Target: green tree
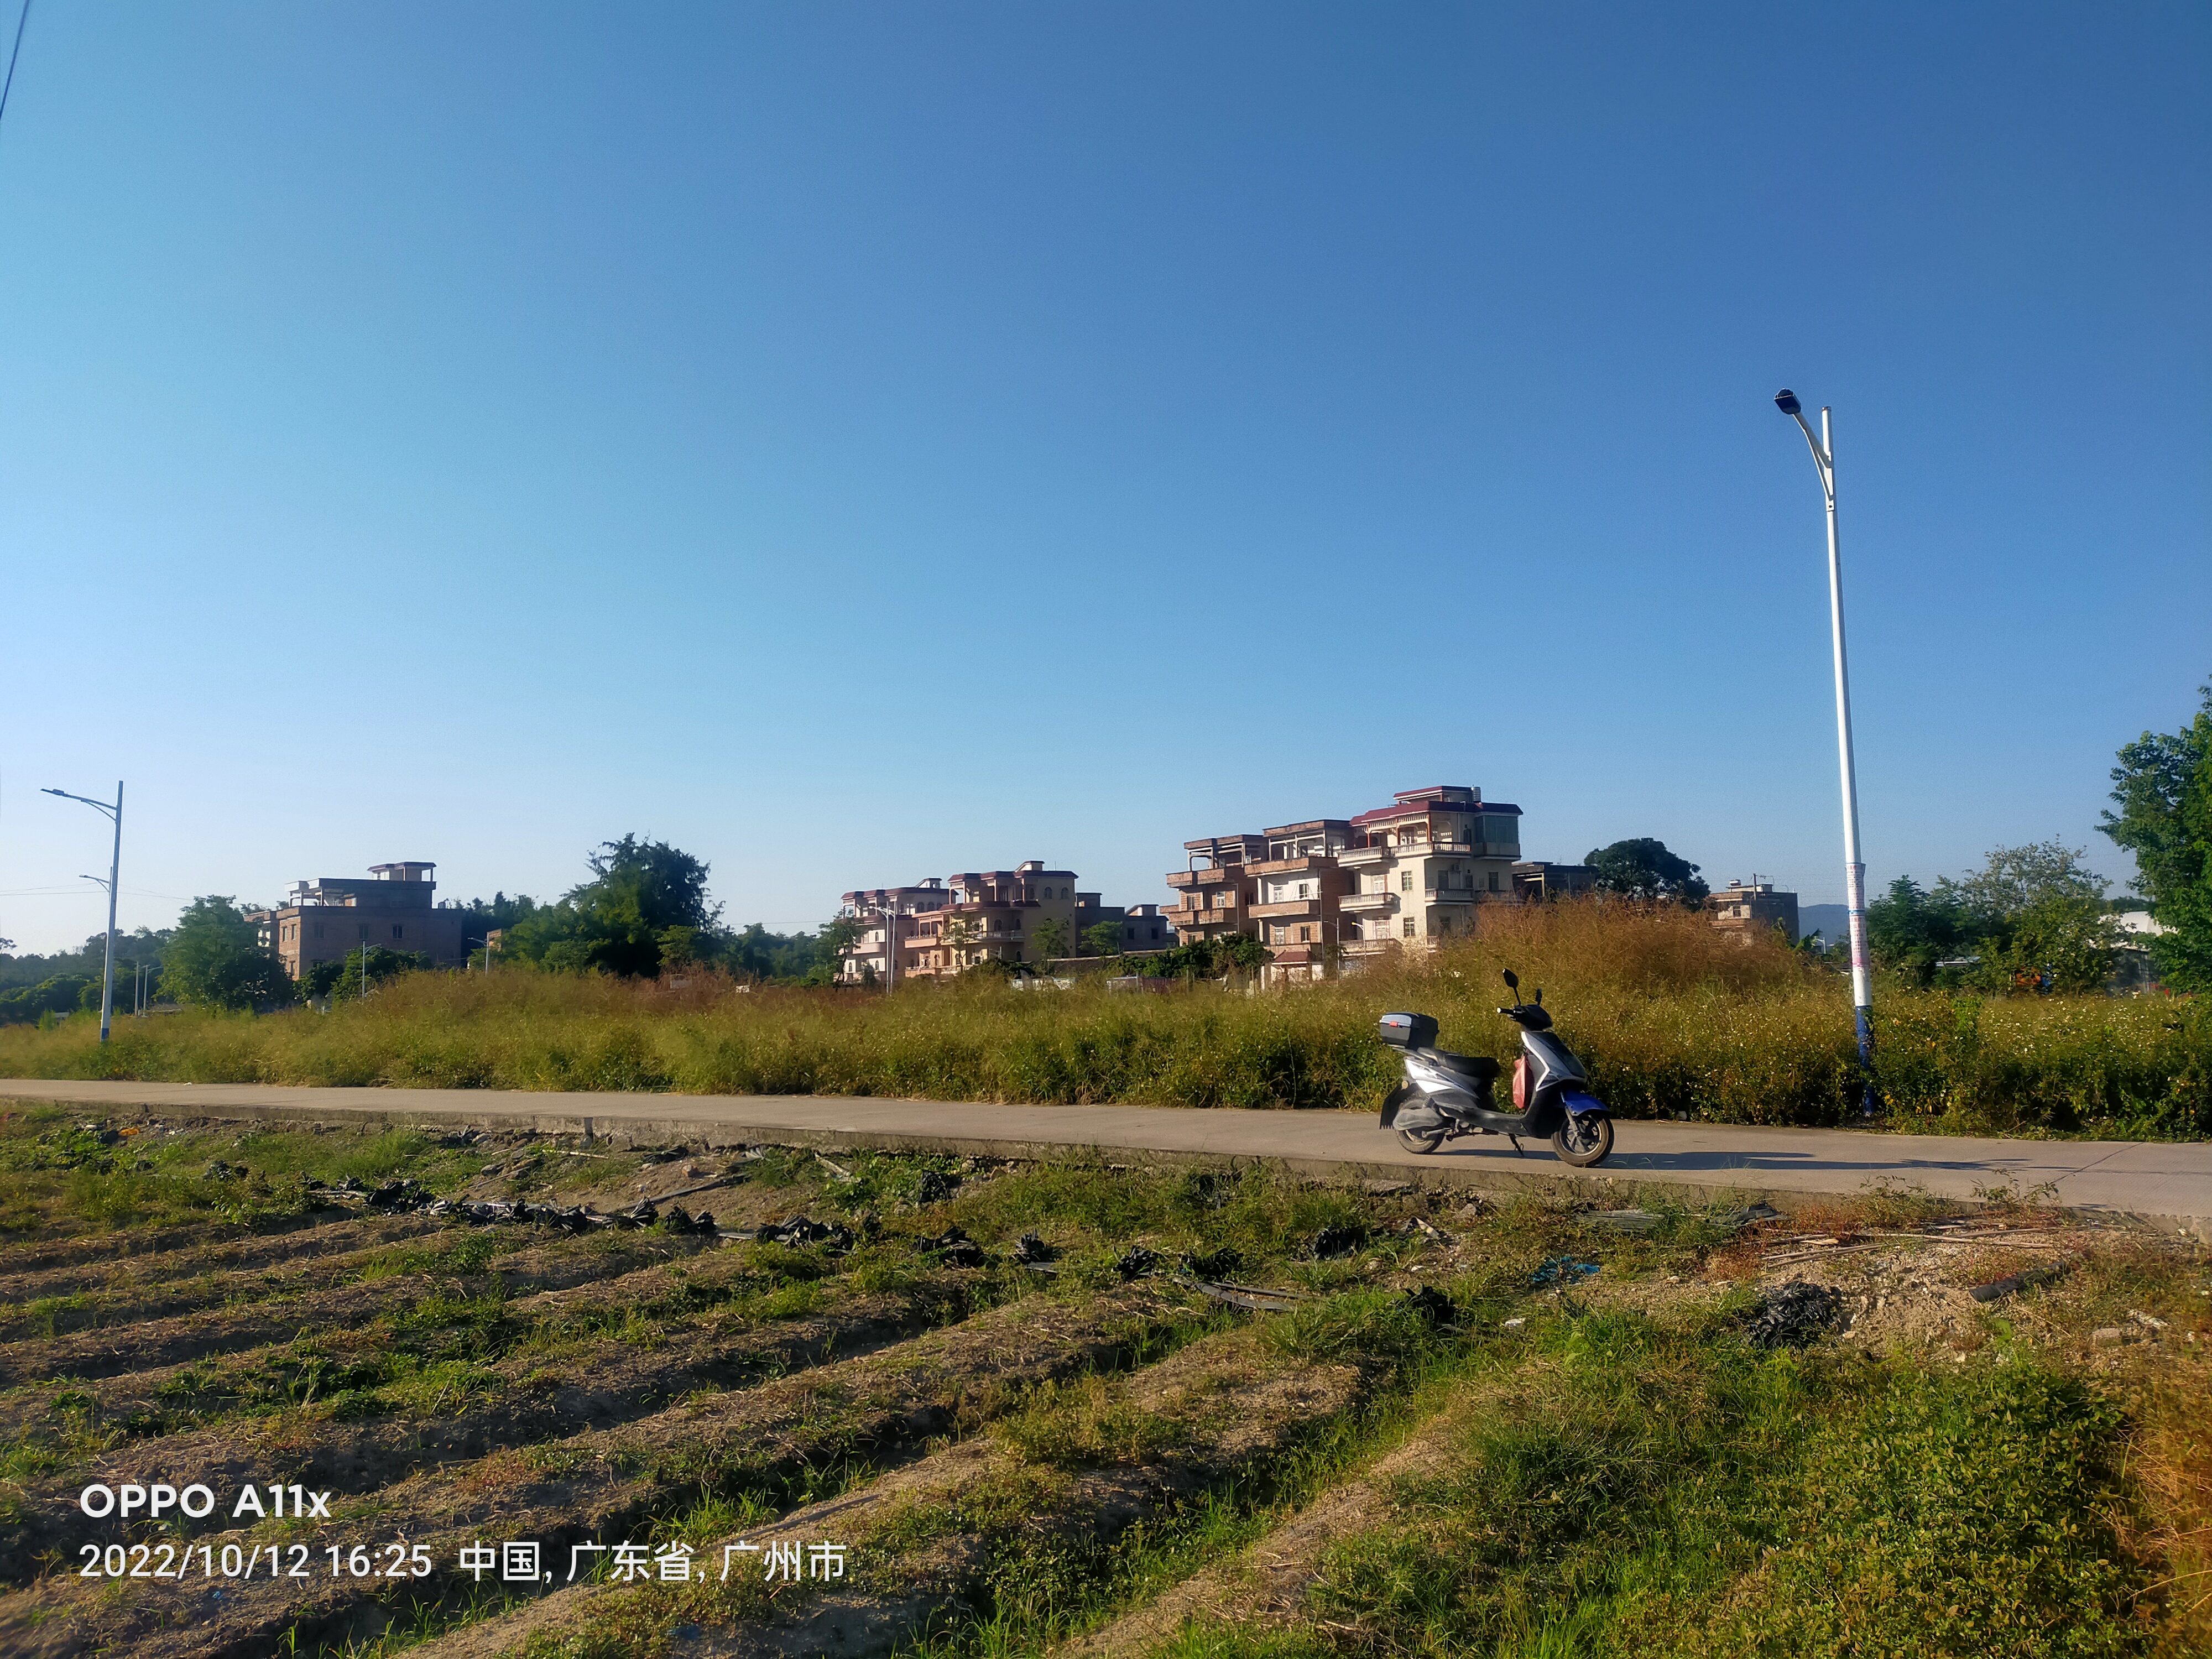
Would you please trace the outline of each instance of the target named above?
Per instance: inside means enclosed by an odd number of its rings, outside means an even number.
[[[1583,861],[1596,871],[1595,886],[1599,890],[1649,902],[1673,902],[1692,908],[1702,904],[1710,890],[1698,876],[1699,866],[1669,851],[1662,841],[1646,837],[1620,841],[1587,854]]]
[[[2176,989],[2212,991],[2212,683],[2200,688],[2201,705],[2192,722],[2174,734],[2146,732],[2118,751],[2112,798],[2121,810],[2102,815],[2100,831],[2134,855],[2138,872],[2131,885],[2166,930],[2149,942],[2160,976]]]
[[[356,947],[342,961],[325,961],[309,965],[303,973],[297,989],[302,997],[318,1000],[326,998],[334,1003],[358,1000],[364,994],[362,950],[367,951],[367,991],[371,994],[380,986],[407,973],[429,970],[433,963],[427,953],[395,951],[383,946],[373,945]]]
[[[161,981],[164,993],[177,1002],[235,1010],[291,1001],[295,989],[276,954],[260,943],[258,932],[229,896],[207,896],[196,899],[183,914],[164,953]]]
[[[1924,988],[1936,981],[1939,961],[1972,952],[1984,931],[1956,897],[1956,889],[1940,881],[1936,893],[1923,889],[1909,875],[1893,880],[1887,895],[1868,905],[1867,930],[1869,950],[1876,962]]]
[[[1082,930],[1081,939],[1085,954],[1097,957],[1107,957],[1117,954],[1121,943],[1121,925],[1113,921],[1101,921]]]
[[[1068,925],[1056,918],[1047,918],[1038,921],[1030,932],[1036,961],[1041,964],[1067,956],[1069,932]]]
[[[660,972],[663,936],[676,927],[702,933],[714,927],[720,909],[707,899],[708,864],[668,844],[626,835],[618,841],[605,842],[586,860],[593,878],[570,890],[557,904],[540,908],[517,922],[506,936],[502,952],[556,971],[603,971],[630,977],[653,977]]]

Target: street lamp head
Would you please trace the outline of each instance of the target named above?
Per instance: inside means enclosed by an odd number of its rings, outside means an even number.
[[[1794,417],[1801,414],[1802,405],[1796,394],[1790,389],[1785,388],[1776,394],[1774,401],[1778,409],[1784,414]]]

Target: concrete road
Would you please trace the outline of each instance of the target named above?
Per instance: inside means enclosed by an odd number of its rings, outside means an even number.
[[[0,1079],[0,1098],[147,1108],[162,1115],[326,1122],[400,1122],[586,1134],[622,1140],[691,1139],[714,1146],[769,1140],[818,1146],[941,1150],[984,1156],[1031,1156],[1079,1149],[1165,1160],[1279,1160],[1301,1171],[1404,1178],[1499,1189],[1530,1182],[1589,1183],[1622,1200],[1640,1184],[1682,1188],[1683,1196],[1763,1198],[1787,1211],[1793,1195],[1856,1193],[1881,1180],[1960,1199],[2007,1182],[2025,1189],[2049,1183],[2062,1205],[2133,1213],[2203,1235],[2212,1222],[2212,1144],[2016,1140],[1644,1121],[1618,1122],[1615,1153],[1599,1171],[1571,1172],[1534,1143],[1524,1158],[1500,1137],[1471,1137],[1424,1157],[1407,1151],[1366,1112],[1206,1110],[1135,1107],[1007,1105],[879,1098],[369,1089]]]

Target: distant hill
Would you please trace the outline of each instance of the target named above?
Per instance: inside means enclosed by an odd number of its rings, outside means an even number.
[[[1847,933],[1848,907],[1840,903],[1801,904],[1799,908],[1799,930],[1801,938],[1809,936],[1817,930],[1830,944],[1840,944],[1845,940]]]

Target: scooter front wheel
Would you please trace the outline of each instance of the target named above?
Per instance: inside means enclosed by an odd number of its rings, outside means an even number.
[[[1443,1130],[1421,1133],[1401,1130],[1396,1133],[1401,1143],[1409,1151],[1422,1154],[1432,1153],[1446,1137]]]
[[[1564,1163],[1575,1167],[1590,1167],[1603,1162],[1613,1148],[1614,1131],[1609,1114],[1594,1111],[1571,1115],[1551,1140],[1555,1155]]]

